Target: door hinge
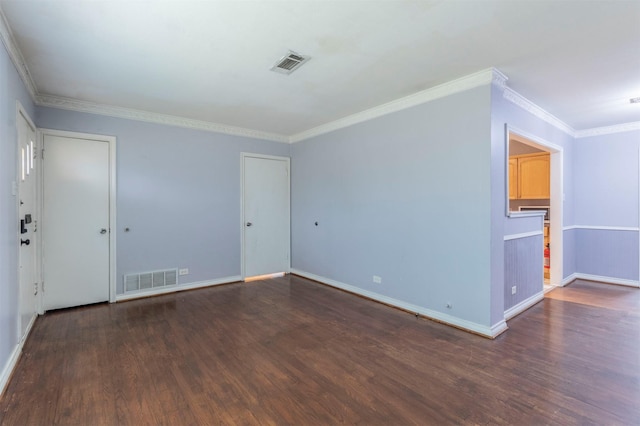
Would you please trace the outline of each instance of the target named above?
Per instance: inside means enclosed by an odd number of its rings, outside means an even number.
[[[41,286],[41,290],[44,294],[45,290],[45,283],[46,282],[42,281]]]
[[[38,282],[34,283],[34,295],[37,295],[38,293],[38,283],[36,283]]]

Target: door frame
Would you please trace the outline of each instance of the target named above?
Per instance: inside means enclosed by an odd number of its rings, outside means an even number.
[[[560,287],[564,286],[563,279],[563,254],[564,250],[563,239],[564,225],[563,221],[564,201],[563,170],[563,147],[543,139],[537,136],[507,124],[506,128],[505,165],[505,185],[506,215],[510,217],[509,206],[509,179],[508,172],[509,142],[510,136],[514,136],[520,142],[543,150],[550,153],[550,224],[551,230],[550,239],[556,248],[551,250],[550,264],[550,277],[549,281],[551,285]]]
[[[34,235],[34,244],[35,248],[34,253],[34,279],[38,286],[38,293],[35,302],[35,311],[23,336],[22,333],[22,320],[20,312],[21,299],[20,276],[21,255],[19,245],[17,254],[18,258],[17,266],[18,296],[18,311],[17,332],[19,341],[23,341],[29,334],[36,317],[41,311],[41,258],[41,244],[39,235]],[[16,150],[15,165],[16,163],[15,190],[16,200],[15,204],[17,224],[20,219],[20,191],[21,171],[19,165],[21,162],[21,150],[18,126],[19,115],[24,117],[27,123],[33,130],[35,134],[34,149],[36,153],[40,153],[38,130],[33,121],[19,100],[16,100],[16,118],[15,122],[16,134]],[[41,164],[39,160],[34,163],[33,173],[35,193],[34,200],[34,212],[32,216],[36,224],[41,223],[40,218],[41,207],[40,204]],[[20,229],[16,225],[16,230],[17,238],[16,242],[18,245],[21,239]]]
[[[107,142],[109,147],[109,252],[109,303],[114,303],[116,300],[116,238],[117,233],[116,222],[116,215],[117,211],[116,206],[116,186],[117,182],[116,175],[116,137],[114,136],[74,132],[42,128],[38,130],[38,137],[42,151],[46,151],[44,144],[44,140],[45,136],[54,136],[79,139],[84,139],[103,142]],[[39,197],[40,211],[44,210],[44,190],[39,190]],[[42,315],[44,306],[42,290],[39,305]],[[40,188],[44,188],[44,183],[43,181],[44,173],[40,173],[41,179]],[[42,277],[44,287],[46,288],[46,275]],[[44,259],[40,257],[41,262],[40,267],[43,270]],[[46,152],[43,152],[43,156],[46,156]]]
[[[285,273],[289,273],[291,269],[291,216],[290,212],[291,206],[291,176],[290,157],[275,156],[262,154],[257,154],[245,152],[240,152],[240,174],[241,184],[240,193],[241,215],[240,219],[241,257],[241,278],[243,282],[246,278],[245,269],[245,224],[246,220],[245,215],[245,205],[244,201],[245,195],[245,158],[255,158],[272,160],[285,161],[287,165],[287,187],[289,203],[289,208],[288,223],[289,221],[287,240],[287,255],[288,261]]]

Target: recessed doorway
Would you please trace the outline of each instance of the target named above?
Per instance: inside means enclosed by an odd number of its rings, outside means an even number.
[[[522,131],[507,127],[508,142],[507,147],[507,165],[508,169],[507,190],[507,214],[532,210],[542,210],[546,212],[543,223],[543,249],[540,255],[540,264],[543,270],[545,292],[562,285],[563,239],[563,199],[562,164],[563,152],[562,147]]]

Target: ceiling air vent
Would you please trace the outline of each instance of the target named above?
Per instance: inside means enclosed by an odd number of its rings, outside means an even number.
[[[302,55],[290,50],[290,51],[271,67],[271,70],[280,73],[286,74],[290,74],[311,58],[308,56]]]

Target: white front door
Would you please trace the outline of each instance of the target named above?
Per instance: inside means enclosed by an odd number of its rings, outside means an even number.
[[[37,231],[36,198],[37,169],[36,164],[36,143],[35,128],[22,110],[18,107],[17,118],[18,148],[18,202],[19,222],[18,226],[19,260],[19,339],[26,337],[27,330],[35,316],[36,312],[37,278],[36,270],[37,266],[36,231]]]
[[[69,137],[45,134],[43,138],[44,157],[43,162],[43,215],[42,219],[43,245],[43,275],[44,285],[43,304],[45,310],[84,305],[109,300],[110,265],[110,149],[108,141]]]
[[[289,158],[242,154],[243,182],[243,242],[244,264],[243,277],[248,277],[289,271],[290,231]]]

